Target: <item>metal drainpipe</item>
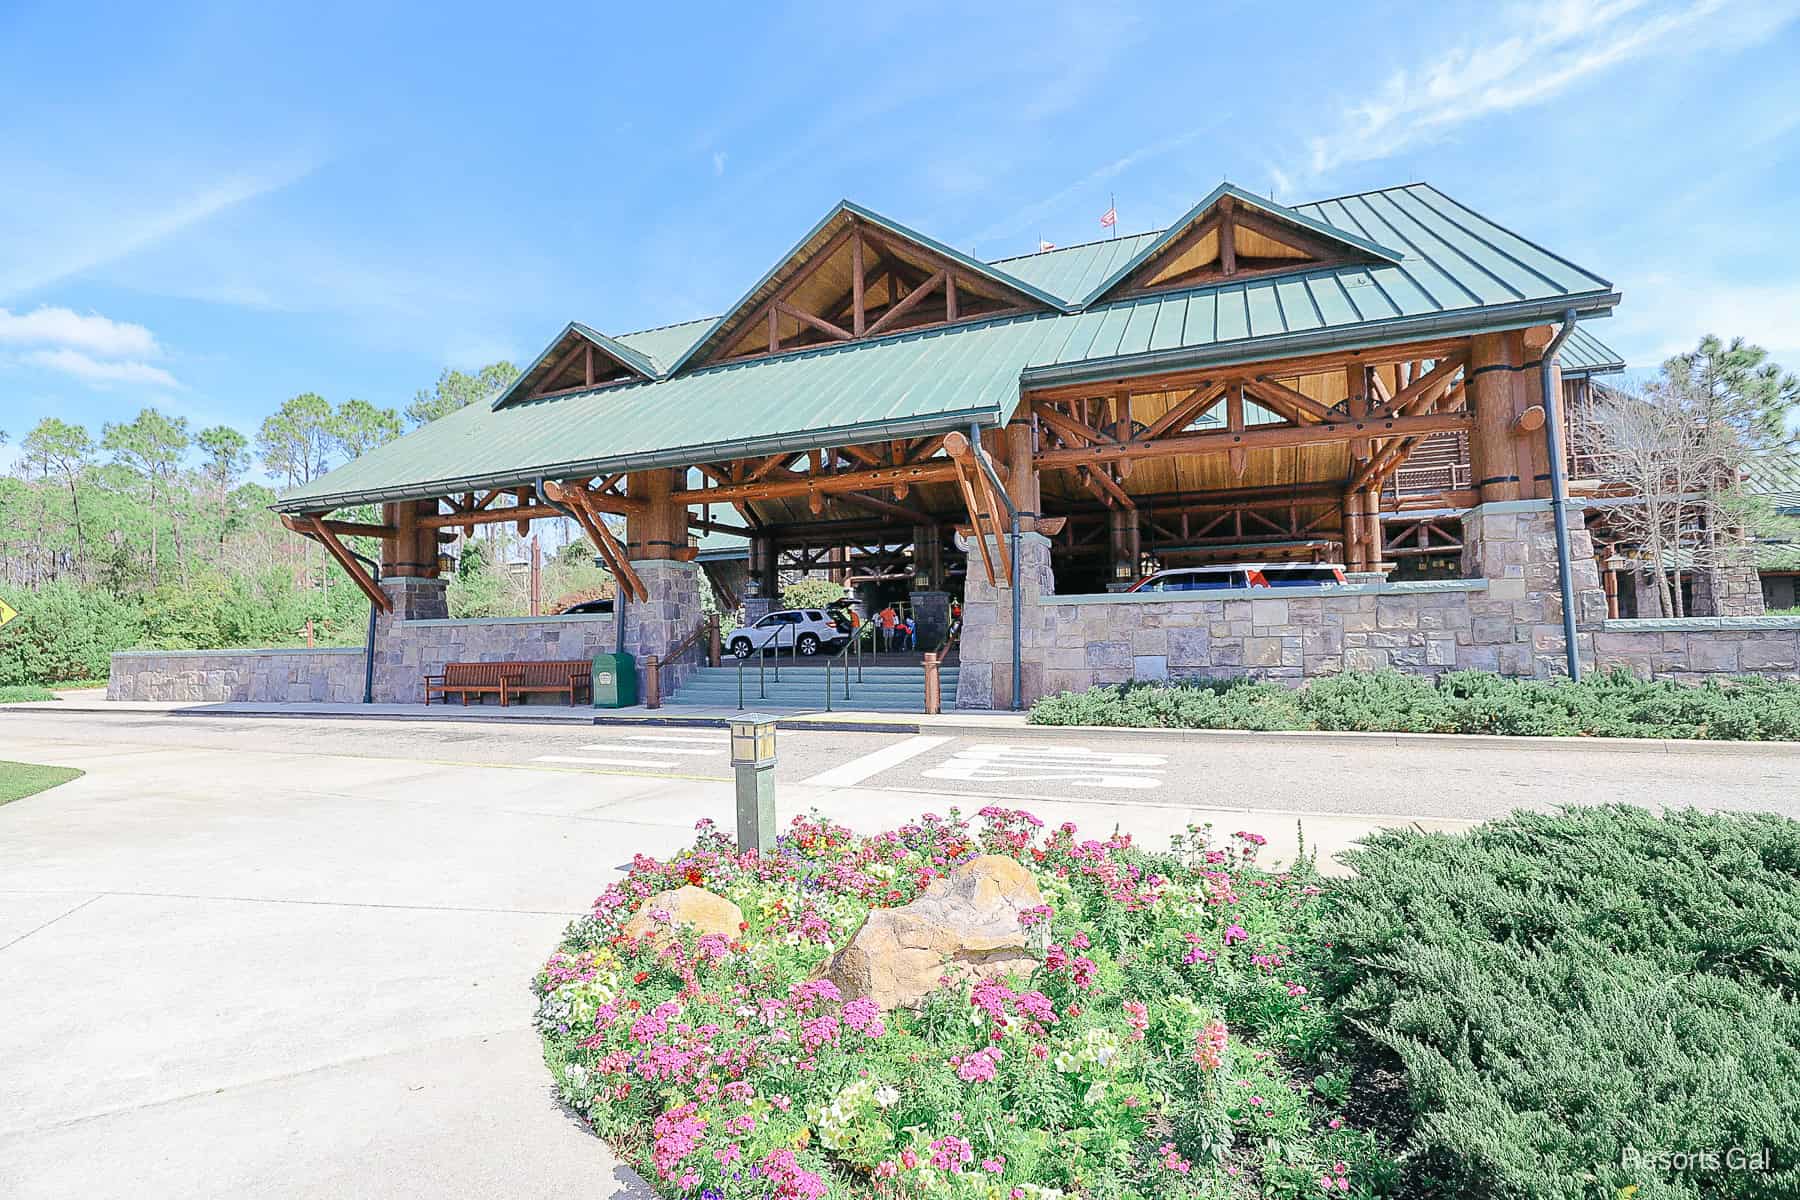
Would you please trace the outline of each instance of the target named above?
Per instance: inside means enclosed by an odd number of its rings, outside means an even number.
[[[615,619],[615,652],[623,655],[625,646],[625,613],[626,601],[622,581],[615,579],[614,615]],[[540,475],[535,480],[536,495],[541,502],[557,510],[580,526],[581,522],[577,514],[566,506],[550,498],[546,493],[544,486],[544,477]]]
[[[365,643],[365,683],[363,704],[372,704],[373,676],[373,658],[378,609],[375,601],[371,598]],[[346,547],[347,552],[369,569],[378,586],[381,578],[379,564],[354,550],[350,550]]]
[[[1004,485],[981,450],[980,427],[971,422],[970,438],[977,462],[1008,511],[1010,520],[1009,544],[1011,566],[1011,623],[1012,677],[1011,708],[1015,711],[1023,710],[1022,689],[1022,656],[1021,572],[1019,563],[1020,529],[1020,515]]]
[[[1572,309],[1565,311],[1561,328],[1544,351],[1540,363],[1541,385],[1546,421],[1546,440],[1550,466],[1553,514],[1555,529],[1567,671],[1572,682],[1581,680],[1581,667],[1577,640],[1575,603],[1566,515],[1567,500],[1565,471],[1559,426],[1559,398],[1553,383],[1555,361],[1563,345],[1576,327],[1576,312]]]

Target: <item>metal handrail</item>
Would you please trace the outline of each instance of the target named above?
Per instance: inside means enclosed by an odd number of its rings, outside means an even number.
[[[774,636],[756,650],[758,670],[759,699],[767,699],[767,680],[765,672],[766,663],[772,647],[775,660],[774,674],[775,682],[780,683],[779,664],[780,639],[783,630],[793,627],[784,624],[776,627]],[[744,709],[744,672],[749,660],[748,656],[737,659],[739,691],[739,711]],[[792,652],[797,647],[792,642],[789,647]]]
[[[843,699],[848,700],[852,699],[850,687],[850,657],[854,654],[856,665],[857,683],[863,682],[863,644],[865,632],[872,627],[866,623],[855,628],[844,646],[835,654],[828,657],[825,663],[825,711],[832,711],[831,675],[833,662],[841,660],[843,664],[844,690]]]

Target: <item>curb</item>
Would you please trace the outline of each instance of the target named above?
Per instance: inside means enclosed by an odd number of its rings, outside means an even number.
[[[778,730],[910,734],[928,733],[967,737],[1053,739],[1077,735],[1099,735],[1227,746],[1271,747],[1288,746],[1335,747],[1344,749],[1502,747],[1514,750],[1622,754],[1679,754],[1724,757],[1770,757],[1800,760],[1800,742],[1567,737],[1389,732],[1271,731],[1148,728],[1121,726],[1060,726],[929,720],[879,720],[790,714],[777,716]],[[629,716],[545,714],[528,717],[503,716],[496,710],[450,708],[440,714],[328,711],[284,711],[283,706],[227,711],[202,707],[157,710],[78,707],[55,701],[0,705],[0,712],[77,713],[106,716],[140,716],[387,721],[428,721],[630,727],[728,728],[729,717],[705,715]]]

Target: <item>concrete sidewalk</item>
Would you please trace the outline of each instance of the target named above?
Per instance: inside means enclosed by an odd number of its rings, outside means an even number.
[[[6,757],[83,768],[84,778],[0,808],[0,1152],[0,1195],[12,1200],[191,1200],[210,1197],[649,1196],[649,1189],[557,1105],[530,1022],[534,1004],[526,986],[571,917],[583,912],[635,851],[663,856],[689,841],[697,818],[732,819],[731,783],[414,758],[396,741],[393,757],[350,756],[265,722],[204,747],[156,738],[189,722],[122,725],[95,718],[16,723]],[[1291,858],[1300,842],[1327,857],[1383,822],[1381,818],[1194,808],[1185,804],[1085,800],[1029,804],[1047,822],[1075,821],[1099,837],[1119,825],[1154,845],[1193,822],[1265,832],[1271,861]],[[782,821],[810,807],[866,833],[979,796],[802,783],[781,788]],[[491,725],[466,737],[508,736]]]

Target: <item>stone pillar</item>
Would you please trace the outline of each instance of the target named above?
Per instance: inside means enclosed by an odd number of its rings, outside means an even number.
[[[1011,588],[1003,578],[997,585],[989,584],[984,570],[970,569],[965,587],[960,657],[961,667],[957,704],[960,708],[1003,709],[1010,708],[1012,668],[1011,615]],[[1023,681],[1026,704],[1045,693],[1042,652],[1045,636],[1039,598],[1055,594],[1050,539],[1036,532],[1021,535],[1015,567],[1020,581]],[[979,547],[970,547],[970,563],[978,562]]]
[[[947,592],[939,590],[922,590],[914,589],[910,595],[916,627],[917,646],[922,650],[934,650],[941,646],[948,632],[950,617],[950,598]]]
[[[384,577],[379,584],[393,603],[392,614],[383,614],[378,617],[378,636],[381,623],[448,618],[447,593],[448,580],[440,578],[399,577],[391,578]]]
[[[1511,431],[1513,419],[1513,386],[1516,363],[1517,340],[1502,334],[1480,334],[1471,339],[1467,382],[1476,418],[1470,436],[1472,480],[1482,504],[1514,501],[1521,497],[1521,478],[1515,441]]]
[[[423,658],[420,640],[408,627],[409,622],[447,619],[447,579],[398,576],[380,580],[380,586],[392,603],[392,612],[378,613],[375,627],[373,700],[377,703],[418,703],[423,700],[422,675],[442,670],[442,661]]]
[[[1479,641],[1499,642],[1496,667],[1501,674],[1546,677],[1565,672],[1560,585],[1553,512],[1549,501],[1529,500],[1478,505],[1463,514],[1463,576],[1489,580],[1486,596],[1470,602]],[[1592,634],[1606,618],[1607,605],[1592,542],[1579,506],[1567,510],[1573,590],[1582,659],[1592,666]]]
[[[696,665],[705,645],[698,643],[678,664],[668,661],[669,649],[692,632],[702,618],[699,594],[699,564],[663,558],[634,559],[630,562],[649,592],[647,601],[624,603],[625,649],[637,658],[641,696],[644,658],[653,654],[662,660],[662,694],[666,699]]]
[[[1693,576],[1693,611],[1691,615],[1729,617],[1765,615],[1766,611],[1760,577],[1756,570],[1753,551],[1747,546],[1722,547],[1723,562],[1715,569],[1696,571]]]
[[[1661,596],[1653,570],[1639,570],[1631,573],[1631,586],[1635,589],[1636,615],[1637,619],[1647,619],[1664,617],[1670,615],[1664,612]]]

